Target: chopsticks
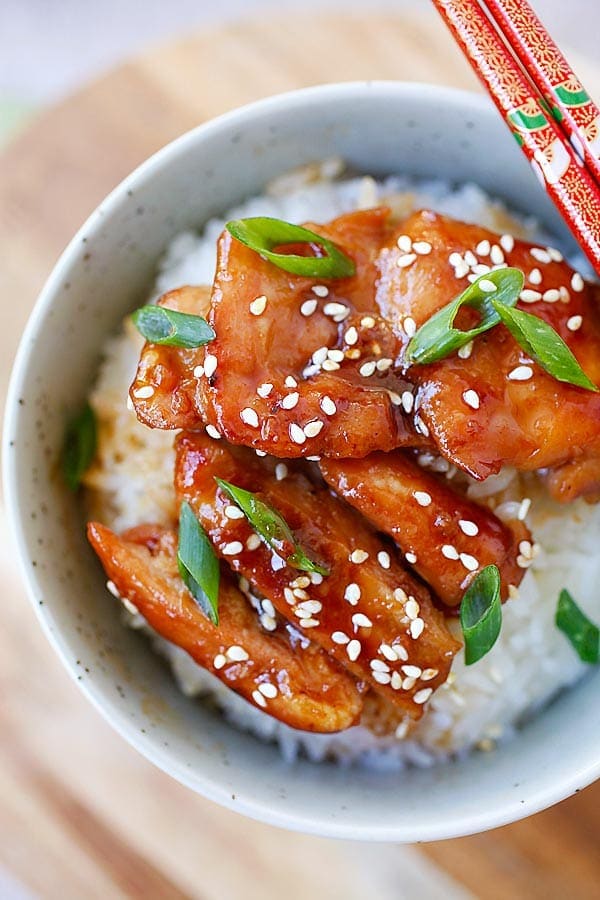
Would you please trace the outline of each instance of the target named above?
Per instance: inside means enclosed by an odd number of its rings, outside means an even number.
[[[487,0],[487,7],[477,0],[432,0],[510,128],[546,190],[596,271],[600,276],[600,178],[596,182],[594,164],[587,161],[595,155],[592,145],[585,156],[585,145],[589,143],[576,116],[571,115],[566,127],[572,130],[572,138],[584,147],[584,159],[580,158],[573,148],[566,134],[556,121],[544,96],[547,91],[555,106],[553,86],[555,79],[548,71],[544,49],[555,46],[534,14],[523,0]],[[575,86],[575,77],[564,60],[566,79]],[[593,117],[595,108],[591,102],[586,115]],[[585,126],[591,129],[600,126],[600,119],[597,124]],[[580,100],[584,99],[583,93],[575,92]],[[520,46],[520,54],[510,48]]]

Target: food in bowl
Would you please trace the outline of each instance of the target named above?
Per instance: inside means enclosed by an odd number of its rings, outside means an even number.
[[[279,742],[285,752],[390,767],[431,762],[508,737],[521,718],[581,675],[594,655],[594,619],[600,611],[592,589],[600,565],[593,559],[599,507],[587,502],[597,490],[597,412],[594,296],[596,292],[528,222],[519,221],[475,188],[364,178],[335,180],[315,166],[312,185],[280,181],[264,196],[230,212],[230,231],[211,221],[201,237],[187,233],[174,239],[157,279],[158,308],[137,313],[138,326],[154,339],[144,343],[130,319],[110,345],[91,402],[99,431],[95,459],[83,477],[90,505],[89,537],[106,570],[110,590],[124,601],[130,624],[148,629],[187,693],[212,698],[237,725]],[[256,219],[272,230],[257,250]],[[541,338],[519,311],[550,327]],[[306,220],[309,237],[284,226]],[[558,594],[563,591],[559,623],[555,624]]]

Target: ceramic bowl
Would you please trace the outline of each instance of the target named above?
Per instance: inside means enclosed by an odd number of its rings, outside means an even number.
[[[99,566],[84,538],[83,511],[56,474],[65,421],[83,403],[98,367],[102,346],[127,312],[143,302],[154,277],[157,259],[178,230],[197,227],[262,188],[274,175],[306,162],[339,155],[354,169],[378,176],[398,172],[459,182],[473,181],[518,209],[532,213],[552,231],[564,236],[564,228],[498,115],[483,97],[432,86],[396,83],[357,83],[325,86],[279,96],[239,109],[187,133],[148,160],[102,202],[64,252],[43,290],[24,335],[13,374],[6,421],[4,453],[6,499],[28,588],[42,625],[70,674],[109,722],[147,758],[189,788],[239,812],[276,825],[327,836],[387,841],[424,841],[467,834],[507,823],[546,807],[590,783],[600,774],[600,672],[582,682],[523,728],[513,741],[489,754],[477,753],[448,765],[389,774],[300,761],[292,767],[283,763],[276,748],[232,728],[215,712],[181,695],[164,664],[140,635],[124,628]]]

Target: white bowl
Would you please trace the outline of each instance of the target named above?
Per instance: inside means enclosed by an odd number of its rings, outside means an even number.
[[[600,671],[582,682],[524,727],[515,739],[490,754],[476,753],[465,759],[430,769],[383,774],[303,761],[291,767],[283,763],[276,749],[232,728],[200,702],[186,699],[145,639],[123,627],[101,571],[85,540],[82,511],[56,474],[65,420],[80,406],[90,388],[106,337],[117,328],[124,314],[142,302],[153,279],[156,261],[173,235],[184,228],[195,227],[261,189],[269,179],[293,166],[334,155],[343,156],[354,169],[376,175],[399,172],[460,182],[471,180],[564,235],[563,227],[497,113],[479,96],[426,85],[393,83],[358,83],[326,86],[280,96],[234,111],[183,136],[143,164],[100,205],[66,249],[42,292],[21,343],[11,384],[6,420],[4,453],[6,497],[28,587],[44,629],[73,677],[107,720],[147,758],[191,789],[240,812],[279,826],[335,837],[389,841],[425,841],[468,834],[514,821],[568,796],[597,778],[600,772]]]

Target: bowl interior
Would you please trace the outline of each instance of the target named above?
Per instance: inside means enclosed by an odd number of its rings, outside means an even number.
[[[231,728],[216,713],[179,693],[162,660],[152,653],[145,638],[123,627],[101,570],[84,538],[82,510],[63,487],[57,466],[66,418],[80,406],[90,388],[106,337],[117,328],[125,313],[143,302],[155,273],[156,261],[174,234],[187,227],[201,227],[207,218],[260,191],[270,178],[296,165],[338,154],[357,170],[378,176],[398,172],[459,182],[472,180],[517,208],[532,213],[566,241],[569,237],[505,127],[486,101],[471,95],[427,86],[369,83],[313,89],[266,101],[228,115],[182,138],[142,166],[103,203],[67,249],[47,284],[23,339],[12,383],[5,430],[5,474],[7,498],[29,586],[43,624],[72,675],[113,725],[151,760],[191,788],[233,808],[272,823],[331,836],[402,841],[428,840],[468,833],[504,823],[537,810],[589,783],[597,774],[600,713],[596,700],[600,673],[589,678],[527,725],[514,741],[496,750],[432,769],[385,774],[300,762],[291,768],[282,762],[277,750]]]

